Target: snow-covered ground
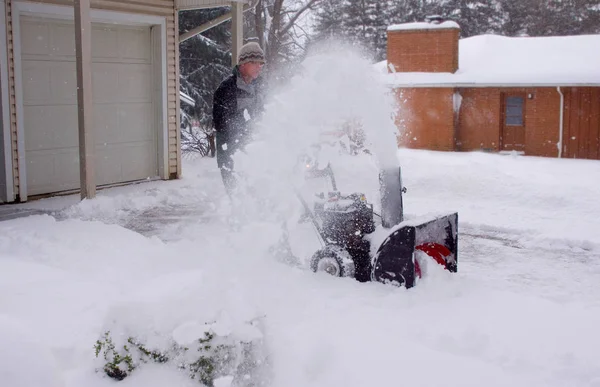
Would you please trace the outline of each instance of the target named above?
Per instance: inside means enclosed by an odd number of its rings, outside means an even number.
[[[0,223],[0,275],[1,375],[13,373],[22,386],[45,386],[51,372],[64,380],[64,386],[108,386],[112,381],[94,372],[93,344],[111,320],[147,329],[148,325],[168,330],[188,321],[205,321],[227,317],[237,322],[263,315],[274,386],[351,386],[396,385],[401,381],[420,386],[477,386],[600,386],[599,334],[600,314],[600,203],[600,163],[592,161],[563,160],[470,153],[444,153],[400,149],[398,155],[404,168],[407,216],[440,210],[457,210],[460,216],[459,273],[425,280],[409,291],[375,283],[361,284],[349,279],[335,279],[278,262],[265,252],[270,242],[268,224],[230,231],[220,178],[213,159],[200,159],[185,164],[186,177],[180,181],[143,184],[101,192],[96,200],[68,206],[57,214],[59,221],[47,214]],[[175,372],[146,366],[121,383],[125,386],[160,386],[168,382],[195,385]],[[39,201],[36,206],[52,207],[67,204],[71,197]],[[172,216],[143,228],[141,221],[159,219],[160,214]],[[141,228],[146,237],[125,227]],[[343,190],[345,173],[338,173]],[[345,175],[356,183],[355,173]]]
[[[236,226],[229,221],[230,206],[214,159],[186,160],[182,180],[147,183],[101,191],[95,199],[78,203],[76,197],[53,198],[30,203],[26,207],[55,210],[51,215],[38,215],[0,223],[0,385],[5,386],[40,386],[91,387],[112,386],[115,382],[95,370],[101,365],[94,355],[94,343],[109,328],[137,334],[182,332],[183,328],[216,320],[219,330],[239,331],[244,322],[260,318],[267,362],[265,384],[278,387],[339,386],[551,386],[600,387],[600,281],[600,162],[477,153],[447,153],[400,149],[396,155],[403,170],[407,218],[442,211],[459,212],[459,271],[455,274],[435,272],[411,290],[314,274],[305,267],[317,239],[307,225],[287,220],[292,246],[300,264],[279,261],[267,251],[279,237],[281,225],[268,216]],[[332,162],[341,191],[364,190],[371,201],[377,201],[377,164],[366,156],[340,156]],[[144,364],[119,384],[125,387],[194,386],[200,385],[169,365]],[[295,127],[331,118],[305,100],[296,100]],[[267,196],[276,192],[262,179],[258,192]],[[294,212],[294,197],[277,210]],[[316,84],[320,74],[308,65],[307,72]],[[343,81],[345,68],[331,66]],[[330,71],[323,79],[336,80]],[[349,63],[348,72],[358,64]],[[272,116],[273,125],[282,124]],[[341,96],[353,94],[349,88]]]

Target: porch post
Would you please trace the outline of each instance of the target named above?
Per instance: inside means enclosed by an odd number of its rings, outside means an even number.
[[[94,164],[94,145],[92,129],[93,118],[92,103],[92,71],[91,48],[91,35],[90,0],[74,0],[74,7],[76,54],[77,88],[78,118],[79,148],[81,199],[94,198],[96,194],[96,188]]]
[[[232,12],[231,10],[232,18],[231,34],[232,36],[232,66],[237,65],[237,61],[238,55],[243,44],[243,2],[232,2]]]

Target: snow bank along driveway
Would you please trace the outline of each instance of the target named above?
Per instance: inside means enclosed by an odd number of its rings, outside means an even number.
[[[187,162],[183,181],[152,183],[101,192],[96,200],[69,205],[71,198],[44,200],[32,206],[68,207],[54,216],[40,215],[0,223],[0,381],[2,386],[110,386],[115,382],[94,371],[98,364],[94,361],[93,344],[107,326],[116,322],[144,331],[155,329],[169,331],[189,321],[220,321],[231,326],[263,315],[265,343],[269,358],[269,385],[276,386],[561,386],[600,386],[600,200],[600,164],[596,161],[562,160],[469,153],[455,154],[402,150],[397,154],[404,169],[406,216],[445,210],[460,212],[459,274],[438,273],[410,291],[373,283],[361,284],[349,279],[335,279],[273,260],[266,252],[277,226],[264,223],[232,231],[227,220],[227,207],[213,158]],[[120,383],[124,386],[186,386],[199,385],[171,368],[146,365]],[[371,184],[372,177],[338,169],[340,189]],[[311,234],[298,229],[296,237],[310,245]]]

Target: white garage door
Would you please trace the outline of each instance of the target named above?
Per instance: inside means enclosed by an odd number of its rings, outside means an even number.
[[[95,146],[95,161],[97,184],[101,185],[132,181],[158,176],[157,126],[153,118],[152,57],[150,27],[133,27],[103,24],[94,24],[92,33],[93,79],[93,131]],[[27,188],[28,195],[42,194],[75,189],[79,189],[79,166],[74,22],[27,17],[22,17],[20,24],[26,160]]]

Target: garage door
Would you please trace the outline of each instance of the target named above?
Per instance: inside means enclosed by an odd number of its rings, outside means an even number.
[[[98,186],[150,178],[158,175],[157,127],[153,117],[152,63],[150,27],[133,27],[103,24],[94,24],[92,33],[93,131],[95,145],[96,177]],[[27,17],[22,17],[20,22],[23,98],[27,185],[28,195],[51,193],[79,188],[79,166],[74,22]]]

